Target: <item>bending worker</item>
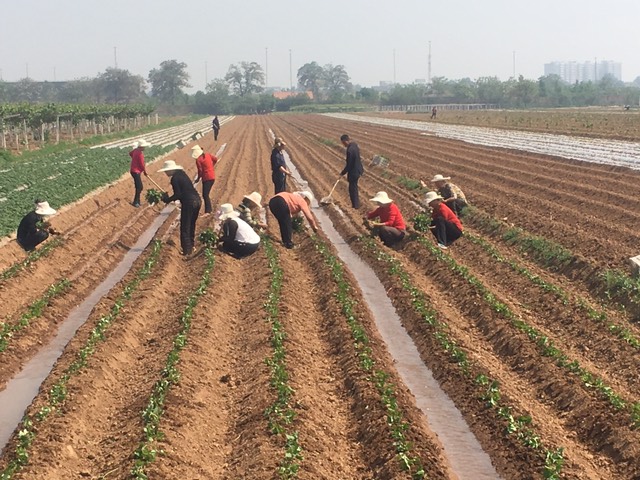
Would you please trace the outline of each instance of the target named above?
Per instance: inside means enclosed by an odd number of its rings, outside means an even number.
[[[221,204],[219,219],[221,222],[221,250],[237,258],[242,258],[250,255],[256,252],[260,243],[260,236],[254,231],[252,227],[240,218],[240,213],[234,210],[232,203]]]
[[[244,196],[242,202],[238,205],[237,210],[239,213],[242,220],[251,226],[255,230],[264,230],[268,227],[258,219],[263,213],[263,208],[261,203],[262,197],[259,193],[254,191],[250,194]]]
[[[49,236],[49,234],[55,234],[59,233],[47,222],[48,218],[56,213],[56,210],[50,207],[48,202],[40,200],[35,200],[35,209],[27,214],[21,221],[17,230],[17,242],[25,251],[29,252],[34,250],[36,246],[45,241]]]
[[[370,200],[378,205],[379,207],[367,214],[367,220],[379,218],[380,222],[369,222],[369,225],[377,229],[378,235],[383,242],[385,246],[390,247],[402,241],[406,233],[406,226],[402,215],[397,205],[388,196],[386,192],[380,191]]]
[[[446,204],[453,212],[456,216],[460,216],[463,210],[468,204],[465,196],[462,190],[456,185],[448,181],[452,177],[445,177],[441,174],[437,174],[431,179],[431,183],[434,183],[437,191],[443,199]],[[421,180],[421,185],[426,188],[428,188],[427,184]]]
[[[310,210],[310,205],[314,195],[307,191],[298,191],[292,193],[286,192],[282,192],[272,197],[269,203],[270,210],[277,220],[279,225],[283,244],[286,248],[290,249],[294,248],[294,244],[292,240],[293,227],[292,216],[296,215],[301,212],[305,216],[314,232],[317,232],[318,228],[316,221]]]
[[[455,241],[462,236],[463,228],[459,219],[446,204],[441,196],[436,191],[431,191],[426,194],[425,198],[425,202],[432,210],[432,223],[429,227],[436,238],[438,245],[442,250],[446,249]]]

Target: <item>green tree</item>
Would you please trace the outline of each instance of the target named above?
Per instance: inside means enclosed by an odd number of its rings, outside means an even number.
[[[159,99],[161,102],[174,104],[175,102],[183,93],[182,89],[191,86],[188,82],[190,77],[186,70],[186,63],[175,60],[168,60],[162,62],[159,69],[152,69],[149,73],[148,79],[152,86],[151,95]]]
[[[538,84],[531,80],[525,79],[521,74],[517,81],[511,83],[508,93],[514,105],[518,107],[526,107],[530,106],[534,98],[538,97]]]
[[[255,93],[259,93],[263,91],[263,87],[265,80],[264,74],[261,66],[255,62],[241,62],[239,66],[232,63],[224,79],[232,90],[235,93],[241,97]]]
[[[314,61],[304,65],[298,69],[297,76],[299,86],[304,89],[312,92],[314,100],[318,101],[320,96],[320,90],[324,84],[324,69]]]
[[[353,85],[349,82],[350,78],[343,65],[335,65],[329,64],[324,67],[324,79],[329,99],[334,102],[339,102],[343,100],[345,95],[351,91]]]
[[[356,92],[356,98],[366,103],[370,104],[374,104],[379,102],[380,96],[379,92],[374,89],[370,87],[364,87]]]
[[[505,85],[497,77],[493,76],[494,77],[481,77],[476,80],[477,97],[479,102],[490,104],[500,104],[505,103]]]
[[[132,74],[127,70],[110,67],[96,77],[97,87],[101,91],[101,96],[106,103],[131,103],[139,100],[144,95],[145,81],[141,76]]]

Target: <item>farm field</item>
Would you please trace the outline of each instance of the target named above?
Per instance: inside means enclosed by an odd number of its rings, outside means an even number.
[[[350,209],[344,180],[332,195],[337,205],[324,208],[351,249],[375,270],[426,364],[462,414],[501,478],[635,478],[640,476],[640,431],[638,289],[625,275],[627,258],[639,253],[636,226],[640,212],[640,172],[511,150],[484,147],[396,128],[315,115],[238,117],[228,123],[218,143],[209,134],[198,142],[213,153],[225,142],[212,195],[215,203],[239,203],[243,195],[257,189],[266,203],[272,191],[269,162],[272,132],[286,140],[289,156],[318,198],[330,190],[345,162],[339,136],[347,131],[360,146],[367,172],[360,182],[363,209]],[[461,478],[402,380],[354,278],[341,265],[327,238],[298,234],[294,251],[281,248],[277,226],[269,213],[269,239],[254,256],[238,262],[198,243],[198,253],[185,261],[179,254],[179,232],[167,221],[124,279],[99,302],[63,353],[27,412],[31,420],[17,430],[0,457],[1,478],[401,479],[406,478]],[[57,326],[108,274],[159,214],[158,205],[134,211],[129,204],[131,182],[121,182],[53,218],[56,228],[74,232],[46,255],[0,280],[4,324],[22,326],[0,340],[0,389],[54,336]],[[426,233],[413,232],[400,250],[391,250],[369,237],[361,218],[378,190],[388,191],[408,221],[418,213],[419,179],[427,180],[436,173],[452,176],[474,206],[464,219],[465,236],[443,253]],[[12,241],[0,249],[0,269],[5,273],[25,256]],[[196,168],[188,147],[171,154],[193,176]],[[383,155],[392,161],[387,169],[367,168],[373,155]],[[148,171],[163,186],[169,185],[157,161]],[[198,219],[199,232],[214,224],[212,216]],[[30,308],[46,296],[44,309]]]

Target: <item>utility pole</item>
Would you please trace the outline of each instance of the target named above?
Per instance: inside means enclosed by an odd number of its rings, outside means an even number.
[[[594,83],[598,81],[597,68],[597,57],[595,57],[594,60]]]
[[[292,51],[293,50],[289,49],[289,55],[290,73],[290,90],[293,91],[292,74]]]
[[[516,52],[514,49],[513,54],[513,77],[515,80],[516,76]]]
[[[430,85],[431,83],[431,41],[429,41],[428,44],[428,70],[427,81],[427,85]]]
[[[118,67],[117,60],[117,47],[114,46],[113,48],[114,50],[114,66],[117,70]]]
[[[28,80],[29,76],[29,65],[27,61],[26,66],[26,77]]]
[[[268,47],[265,47],[265,89],[268,88]]]
[[[205,90],[208,83],[208,64],[206,60],[205,63]]]
[[[394,86],[396,83],[396,50],[394,47],[393,52],[393,80]]]
[[[53,70],[53,79],[55,83],[56,80],[56,68],[54,65]]]

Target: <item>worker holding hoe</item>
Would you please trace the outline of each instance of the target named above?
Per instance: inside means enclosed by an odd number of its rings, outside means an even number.
[[[285,247],[289,249],[295,248],[292,240],[293,230],[293,224],[292,217],[302,212],[309,223],[314,232],[317,232],[318,227],[314,217],[310,210],[310,205],[313,200],[313,195],[307,191],[298,191],[293,193],[285,192],[279,193],[270,199],[269,204],[270,211],[274,215],[278,222],[280,229],[282,241]]]
[[[359,148],[357,144],[352,140],[348,134],[343,134],[340,138],[341,142],[346,148],[346,163],[345,168],[341,171],[340,176],[344,176],[346,173],[349,186],[349,194],[353,209],[360,208],[358,181],[365,171],[361,161]]]
[[[210,192],[215,182],[215,170],[214,166],[218,163],[218,158],[212,154],[206,153],[203,150],[199,145],[195,145],[192,149],[192,158],[196,160],[197,172],[196,176],[194,180],[194,185],[198,184],[202,179],[202,195],[205,207],[205,216],[212,213],[212,207],[210,197]]]
[[[368,226],[373,228],[377,233],[379,237],[387,247],[391,247],[399,243],[404,239],[406,232],[406,226],[402,215],[398,207],[388,195],[385,191],[380,191],[370,200],[379,206],[375,209],[367,214],[366,219]],[[379,221],[370,221],[378,217]]]
[[[27,214],[21,221],[17,230],[17,242],[26,252],[30,252],[34,250],[36,246],[43,242],[48,238],[50,234],[58,234],[59,232],[53,228],[47,220],[51,216],[55,214],[56,210],[50,207],[48,202],[40,200],[35,200],[35,209]]]
[[[130,173],[134,181],[134,186],[135,190],[134,197],[132,204],[136,208],[140,207],[140,196],[143,189],[143,185],[141,179],[141,174],[147,175],[144,157],[144,148],[152,145],[145,140],[142,139],[134,144],[134,149],[128,153],[131,158]]]
[[[162,200],[167,204],[178,199],[181,203],[180,228],[180,236],[182,252],[183,255],[190,255],[193,251],[195,240],[195,228],[197,219],[201,206],[201,200],[193,184],[188,176],[184,171],[183,167],[179,165],[173,160],[166,160],[162,168],[157,171],[163,172],[170,177],[170,182],[174,192],[171,197],[165,191],[162,196]]]

